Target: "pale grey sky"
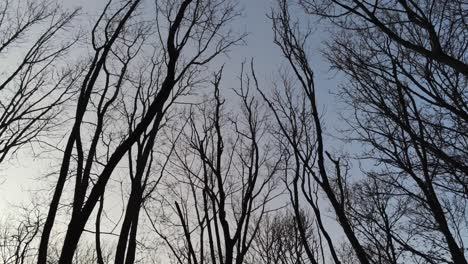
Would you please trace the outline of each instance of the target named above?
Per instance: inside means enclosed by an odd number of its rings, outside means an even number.
[[[274,4],[272,0],[239,0],[245,15],[237,20],[236,27],[249,33],[246,45],[233,48],[228,59],[221,59],[225,65],[225,88],[232,88],[238,85],[237,77],[240,70],[240,66],[243,61],[249,61],[252,57],[255,62],[255,68],[262,89],[268,90],[274,80],[279,68],[283,62],[280,51],[273,43],[273,36],[270,22],[266,15]],[[38,181],[38,178],[42,177],[51,171],[51,165],[56,164],[53,160],[42,158],[35,158],[31,155],[29,147],[18,153],[17,158],[0,165],[0,180],[4,182],[0,186],[0,212],[9,212],[13,205],[19,205],[22,201],[27,204],[31,200],[30,191],[43,189],[46,181]],[[310,53],[313,63],[313,67],[316,72],[316,85],[318,89],[319,102],[323,107],[325,118],[325,124],[328,129],[333,129],[339,124],[337,112],[339,108],[338,100],[329,93],[336,89],[340,80],[329,71],[329,66],[324,60],[319,52],[323,42],[327,36],[323,31],[323,25],[318,25],[316,31],[310,39]],[[105,0],[61,0],[63,5],[70,8],[81,6],[85,15],[80,19],[85,20],[87,15],[91,17],[95,16],[106,2]],[[47,184],[53,183],[53,177],[51,177]],[[302,16],[301,20],[307,20],[307,16]],[[115,201],[116,205],[121,201]]]
[[[239,30],[244,30],[249,33],[246,45],[233,48],[228,59],[223,59],[226,66],[225,82],[232,83],[232,87],[236,86],[241,63],[253,58],[255,62],[255,69],[261,81],[260,85],[265,89],[269,88],[282,62],[282,58],[279,49],[272,43],[273,37],[270,22],[266,15],[274,4],[273,0],[240,0],[239,4],[244,9],[244,16],[238,19],[236,25]],[[0,186],[0,193],[5,194],[0,200],[0,208],[9,203],[15,203],[24,198],[28,189],[38,187],[36,178],[47,173],[50,165],[50,161],[31,157],[29,148],[19,153],[18,158],[0,165],[0,179],[5,182]],[[329,93],[338,87],[338,78],[333,78],[332,73],[328,72],[329,67],[320,54],[321,43],[326,39],[326,35],[323,31],[323,25],[318,25],[317,30],[311,38],[310,52],[316,73],[316,83],[319,90],[320,101],[323,105],[326,113],[328,127],[333,124],[337,117],[336,113],[337,99]],[[82,11],[92,17],[98,13],[107,1],[103,0],[62,0],[61,3],[68,8],[82,7]],[[88,19],[83,15],[82,20]],[[308,19],[304,16],[300,19]]]

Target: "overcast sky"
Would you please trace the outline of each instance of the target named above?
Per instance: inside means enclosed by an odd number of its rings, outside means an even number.
[[[255,68],[260,81],[261,88],[267,90],[274,80],[282,61],[281,53],[273,43],[273,36],[270,22],[266,15],[274,4],[272,0],[240,0],[239,4],[243,8],[244,14],[235,25],[240,30],[248,31],[247,45],[233,48],[228,59],[223,59],[225,64],[225,87],[230,88],[235,87],[240,68],[242,62],[253,58],[255,62]],[[0,180],[4,183],[0,184],[0,192],[2,196],[0,200],[0,212],[13,205],[19,205],[23,200],[26,204],[30,199],[29,193],[44,187],[37,179],[50,172],[51,160],[34,158],[30,153],[31,149],[26,148],[16,156],[13,160],[5,162],[0,165]],[[330,130],[336,129],[339,107],[338,100],[329,93],[336,90],[340,80],[334,73],[329,71],[329,66],[320,55],[320,49],[327,36],[324,32],[324,25],[313,23],[316,21],[310,21],[317,28],[310,40],[310,51],[316,78],[316,85],[318,89],[319,102],[322,106],[325,118],[325,126]],[[101,0],[62,0],[63,5],[69,8],[81,6],[84,14],[81,19],[93,19],[107,1]],[[309,18],[298,13],[302,21]]]

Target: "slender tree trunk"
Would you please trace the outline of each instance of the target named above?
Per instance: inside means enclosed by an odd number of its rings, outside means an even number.
[[[68,140],[65,150],[60,171],[59,177],[55,188],[53,197],[51,203],[49,207],[48,214],[46,219],[41,237],[38,254],[38,264],[47,264],[47,255],[50,236],[57,212],[59,204],[65,184],[68,173],[70,162],[71,155],[73,148],[75,140],[75,134],[77,133],[77,129],[79,129],[79,125],[75,125]]]
[[[139,217],[139,213],[141,208],[141,200],[137,203],[140,205],[136,208],[138,210],[136,211],[133,217],[131,230],[130,233],[127,252],[125,264],[133,264],[135,260],[136,248],[136,239],[138,228]]]
[[[467,264],[466,258],[463,253],[463,249],[458,246],[458,244],[452,234],[449,227],[442,207],[431,185],[426,192],[428,203],[430,207],[436,221],[439,229],[445,238],[447,242],[450,253],[455,264]]]
[[[103,260],[101,244],[100,233],[101,217],[104,205],[104,195],[103,195],[100,200],[100,202],[98,212],[96,218],[96,232],[95,236],[96,250],[97,260],[98,264],[104,264],[104,260]]]
[[[139,213],[139,209],[140,205],[138,202],[140,199],[136,196],[140,193],[132,187],[132,191],[130,195],[129,202],[128,201],[124,219],[119,237],[116,251],[115,264],[123,264],[125,259],[125,254],[127,250],[127,244],[129,237],[130,231],[132,227],[138,225],[138,222],[134,222],[135,216]],[[138,182],[133,184],[139,184]]]

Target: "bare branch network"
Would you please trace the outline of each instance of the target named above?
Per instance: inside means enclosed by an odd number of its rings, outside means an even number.
[[[238,28],[246,13],[241,0],[111,0],[95,4],[100,10],[69,9],[59,1],[7,0],[0,1],[0,158],[1,184],[18,178],[13,167],[28,167],[27,160],[38,159],[48,166],[46,173],[36,169],[34,193],[22,192],[31,201],[8,205],[12,213],[0,216],[0,264],[139,263],[214,264],[376,264],[425,263],[467,264],[468,222],[468,3],[458,0],[283,0],[251,2],[249,6],[269,6],[249,22],[265,18],[271,28],[271,43],[275,47],[273,73],[255,65],[255,57],[239,63],[232,57],[244,57],[239,46],[250,50],[249,35]],[[332,68],[337,86],[324,86],[325,71]],[[339,116],[333,117],[323,109],[335,109]],[[263,73],[275,75],[271,81],[262,79]],[[0,189],[5,199],[14,190]],[[328,127],[337,122],[339,130]]]

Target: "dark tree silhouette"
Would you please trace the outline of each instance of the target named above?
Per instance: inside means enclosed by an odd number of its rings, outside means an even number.
[[[284,0],[280,0],[270,16],[275,34],[275,42],[281,50],[292,71],[292,78],[283,78],[282,86],[269,98],[265,93],[261,93],[272,110],[279,126],[279,140],[290,153],[294,175],[291,192],[291,200],[297,216],[300,212],[300,203],[299,191],[304,196],[307,205],[313,209],[321,227],[321,231],[324,236],[335,263],[341,263],[335,251],[335,247],[324,226],[321,219],[317,199],[316,184],[323,192],[331,205],[338,221],[361,263],[366,264],[370,262],[364,248],[353,229],[352,223],[346,213],[347,199],[348,195],[346,185],[347,172],[345,168],[346,164],[326,151],[321,115],[318,111],[314,74],[306,51],[307,41],[312,31],[302,27],[290,14],[288,2]],[[300,222],[300,217],[295,217],[305,244],[305,231]],[[306,251],[310,261],[314,261],[315,258],[311,249],[306,246]]]
[[[72,205],[72,212],[65,237],[59,263],[71,263],[74,253],[87,222],[96,205],[104,193],[107,184],[114,170],[123,157],[145,132],[155,135],[162,119],[167,102],[176,85],[187,80],[186,76],[213,59],[241,40],[242,36],[233,35],[226,26],[235,16],[235,9],[226,1],[211,1],[207,3],[188,0],[177,3],[170,1],[156,2],[156,20],[148,26],[145,19],[138,20],[138,11],[143,4],[139,1],[125,1],[114,11],[113,4],[109,1],[94,27],[92,34],[92,42],[95,53],[88,67],[80,93],[75,119],[65,150],[56,188],[43,233],[39,255],[39,263],[46,263],[48,240],[63,191],[72,163],[76,168],[74,195]],[[144,51],[146,41],[152,41],[157,50],[151,51],[154,55],[148,64],[157,64],[161,69],[155,72],[144,72],[150,81],[136,84],[153,90],[150,103],[142,107],[147,107],[137,118],[133,128],[116,139],[115,132],[106,133],[105,126],[111,120],[107,113],[115,106],[116,98],[127,82],[134,86],[133,80],[128,80],[129,62]],[[88,146],[84,145],[84,140],[81,130],[86,123],[85,116],[90,113],[90,107],[95,107],[96,121]],[[107,141],[103,143],[107,151],[101,156],[99,152],[99,139],[105,137]],[[121,66],[119,72],[112,73],[111,63]],[[154,30],[155,38],[147,39],[147,30]],[[191,49],[185,57],[184,50],[189,44]],[[97,84],[102,82],[105,89],[99,90]],[[118,123],[111,124],[118,128]],[[151,142],[146,149],[151,149]],[[147,161],[142,161],[142,167]]]
[[[250,264],[258,263],[259,264],[296,264],[321,263],[325,262],[323,249],[319,239],[314,229],[313,219],[309,218],[308,215],[302,212],[300,221],[305,230],[305,237],[307,244],[303,242],[303,239],[298,228],[294,213],[286,211],[268,215],[262,220],[259,230],[253,241],[250,256],[246,262]],[[306,245],[313,250],[315,258],[311,260],[309,259],[305,249]]]
[[[256,85],[248,74],[241,73],[241,87],[235,91],[241,107],[237,112],[230,114],[226,101],[220,93],[222,70],[215,74],[213,82],[214,92],[207,101],[192,107],[182,133],[173,154],[168,170],[174,179],[163,180],[167,190],[163,204],[167,211],[171,211],[162,216],[167,219],[165,224],[158,224],[153,220],[154,229],[168,245],[178,263],[243,263],[262,223],[262,219],[272,207],[269,202],[277,195],[276,187],[281,165],[280,158],[268,142],[269,121],[263,107],[252,95],[252,86]]]
[[[36,242],[40,234],[40,231],[43,219],[37,207],[31,208],[25,207],[20,209],[16,216],[3,219],[0,225],[0,262],[7,264],[23,264],[30,263],[36,254],[36,250],[35,248]]]
[[[226,66],[219,66],[219,59],[232,47],[243,42],[245,34],[234,32],[233,22],[242,17],[236,0],[107,0],[87,31],[78,18],[79,9],[66,10],[53,0],[35,1],[6,1],[0,2],[0,56],[3,62],[0,71],[0,166],[28,146],[43,152],[52,148],[59,154],[58,169],[49,171],[49,178],[55,179],[45,213],[38,202],[0,223],[0,262],[9,264],[134,263],[166,262],[182,264],[310,264],[379,264],[428,263],[466,264],[468,180],[468,72],[467,3],[460,0],[276,0],[268,16],[273,30],[273,42],[279,49],[283,63],[269,88],[261,85],[254,69],[254,58],[248,68],[242,63],[238,88],[227,90]],[[325,23],[328,30],[322,55],[345,81],[334,93],[347,108],[342,112],[342,139],[328,129],[319,95],[325,87],[316,87],[315,62],[309,54],[313,31],[309,18]],[[345,155],[338,144],[353,143],[360,148]]]
[[[354,109],[354,122],[350,122],[357,133],[356,138],[371,147],[365,156],[382,164],[384,168],[369,172],[371,191],[366,192],[371,198],[380,201],[375,204],[384,221],[378,221],[382,226],[381,230],[392,235],[393,241],[423,259],[435,263],[446,262],[467,263],[463,250],[463,240],[460,236],[466,229],[459,223],[466,198],[467,154],[466,150],[467,98],[466,88],[467,80],[466,48],[468,40],[463,32],[467,27],[461,18],[466,11],[460,1],[392,1],[372,4],[359,1],[344,3],[337,1],[303,2],[307,10],[328,18],[332,13],[339,16],[332,18],[343,30],[338,32],[329,45],[327,56],[332,65],[346,73],[351,84],[343,87],[343,97]],[[384,225],[389,213],[403,214],[404,219],[398,221],[392,217],[388,221],[400,224],[404,221],[412,229],[402,238],[402,226],[398,226],[396,231]],[[429,245],[423,248],[407,241],[408,237],[418,241],[423,241]],[[404,212],[397,212],[388,208],[400,208],[407,206],[418,209],[408,209]],[[378,187],[388,190],[388,197],[383,196]],[[388,209],[378,208],[386,204]],[[325,3],[329,8],[323,9]]]
[[[105,66],[107,58],[111,54],[111,49],[124,27],[125,23],[130,17],[139,2],[129,2],[118,10],[104,22],[111,2],[109,1],[95,25],[92,34],[92,43],[95,53],[88,67],[86,75],[83,80],[80,90],[76,109],[75,120],[65,148],[57,183],[44,227],[39,250],[38,263],[46,263],[48,244],[58,207],[66,181],[68,177],[74,147],[76,147],[77,155],[76,184],[73,205],[73,217],[80,213],[86,194],[94,156],[96,152],[98,140],[100,138],[106,111],[115,99],[121,86],[126,69],[127,64],[123,61],[122,73],[116,84],[114,90],[109,92],[111,97],[107,100],[106,95],[111,85],[110,80],[110,74]],[[81,136],[81,128],[86,111],[95,85],[99,76],[102,72],[107,73],[105,81],[106,87],[101,95],[101,99],[97,108],[97,119],[95,133],[89,150],[89,154],[85,165],[85,159]],[[73,248],[67,247],[65,251],[67,252],[65,258],[71,259],[78,240],[75,245]],[[104,38],[99,36],[101,23],[105,23],[104,34]],[[117,27],[111,32],[107,31],[113,23],[117,23]],[[74,230],[75,233],[81,234],[81,230]],[[99,41],[103,41],[102,45]]]
[[[343,99],[353,108],[353,115],[346,115],[352,129],[348,133],[356,140],[369,146],[368,152],[364,153],[364,157],[378,162],[376,168],[366,168],[362,182],[352,184],[344,178],[336,177],[336,187],[330,189],[341,196],[341,210],[346,221],[340,221],[360,263],[400,263],[411,259],[416,262],[441,263],[465,263],[463,233],[467,231],[463,221],[465,213],[467,160],[466,145],[466,78],[467,74],[466,53],[466,23],[463,17],[466,12],[462,3],[458,1],[320,1],[303,0],[299,2],[306,12],[331,22],[339,28],[333,35],[325,53],[332,65],[345,73],[350,82],[342,88]],[[306,39],[297,34],[298,24],[285,14],[279,17],[281,48],[290,62],[302,86],[306,87],[313,78],[304,50]],[[320,149],[320,129],[316,127],[317,148]],[[331,163],[340,168],[338,161],[331,158]],[[320,150],[317,154],[317,160],[320,165]],[[312,116],[317,111],[312,108]]]
[[[63,103],[71,97],[75,91],[74,86],[80,74],[80,70],[72,65],[64,65],[61,60],[70,50],[76,41],[76,37],[65,34],[71,25],[72,20],[76,17],[78,10],[65,11],[56,3],[52,1],[42,1],[41,3],[32,1],[3,1],[0,5],[0,56],[2,56],[2,75],[0,81],[0,162],[24,145],[39,141],[49,134],[62,121],[58,117],[62,109]]]

